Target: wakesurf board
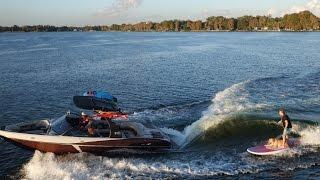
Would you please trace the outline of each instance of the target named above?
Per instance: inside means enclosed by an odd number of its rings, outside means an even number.
[[[261,145],[253,147],[248,148],[247,151],[248,152],[251,154],[262,156],[267,155],[274,155],[286,152],[287,151],[294,147],[298,146],[300,144],[300,140],[296,138],[290,138],[288,143],[289,147],[279,148],[272,148],[271,146],[265,145]]]

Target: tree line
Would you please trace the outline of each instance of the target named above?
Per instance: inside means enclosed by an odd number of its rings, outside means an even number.
[[[105,25],[76,27],[70,26],[63,26],[59,27],[47,25],[19,26],[15,25],[10,27],[4,27],[0,26],[0,32],[54,32],[77,31],[137,31],[141,32],[154,31],[160,32],[167,31],[173,31],[177,32],[182,31],[316,31],[320,30],[320,19],[309,11],[304,11],[297,13],[287,14],[282,17],[260,16],[248,16],[248,15],[236,18],[229,18],[221,16],[213,16],[209,17],[204,21],[199,20],[195,21],[187,20],[166,20],[158,23],[154,22],[141,22],[134,24],[113,24],[109,26]]]

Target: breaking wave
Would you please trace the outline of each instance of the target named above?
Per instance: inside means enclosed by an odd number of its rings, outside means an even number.
[[[167,128],[162,128],[165,132],[174,136],[175,136],[174,140],[179,146],[183,147],[187,145],[195,139],[200,136],[204,134],[207,130],[212,128],[218,125],[223,122],[230,117],[238,113],[246,111],[254,110],[266,107],[266,104],[255,104],[250,101],[250,96],[249,92],[245,88],[246,84],[251,81],[247,81],[235,84],[228,88],[222,91],[217,93],[212,100],[212,104],[208,108],[203,114],[201,118],[185,128],[182,132],[175,131]]]

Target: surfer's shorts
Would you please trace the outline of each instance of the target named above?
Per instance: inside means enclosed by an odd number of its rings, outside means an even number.
[[[286,136],[291,133],[292,129],[293,128],[284,128],[283,135],[284,136]]]

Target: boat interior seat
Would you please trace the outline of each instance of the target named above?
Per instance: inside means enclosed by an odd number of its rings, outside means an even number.
[[[69,113],[71,114],[67,114],[66,117],[66,121],[73,127],[77,126],[78,125],[79,125],[81,119],[80,115],[72,113],[73,114]]]
[[[144,126],[138,123],[132,122],[122,122],[119,126],[121,130],[123,130],[132,131],[134,135],[140,137],[144,136]],[[131,135],[133,134],[129,134],[127,135]]]

